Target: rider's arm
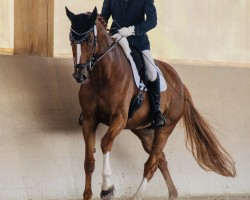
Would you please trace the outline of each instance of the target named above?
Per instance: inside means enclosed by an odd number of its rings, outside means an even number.
[[[157,14],[156,9],[154,4],[154,0],[145,0],[145,6],[144,11],[146,15],[146,19],[143,23],[136,25],[135,26],[135,35],[143,35],[147,32],[155,27],[156,27],[157,23]]]
[[[110,0],[104,0],[102,8],[101,15],[106,21],[107,23],[111,15],[111,7]]]

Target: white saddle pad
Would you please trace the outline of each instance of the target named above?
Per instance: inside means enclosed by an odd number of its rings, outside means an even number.
[[[138,88],[139,88],[140,84],[140,77],[138,71],[134,62],[132,62],[131,65],[132,69],[135,82]],[[157,65],[156,68],[156,69],[159,74],[160,82],[160,91],[162,92],[166,90],[167,88],[167,84],[163,76],[162,77],[162,73],[158,67]]]

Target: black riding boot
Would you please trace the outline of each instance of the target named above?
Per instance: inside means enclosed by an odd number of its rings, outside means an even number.
[[[157,72],[157,77],[155,81],[151,82],[152,81],[148,81],[148,85],[149,95],[151,99],[153,108],[154,109],[152,115],[151,120],[151,124],[153,128],[155,128],[165,126],[166,122],[166,120],[163,114],[161,113],[160,108],[160,82],[159,75]]]

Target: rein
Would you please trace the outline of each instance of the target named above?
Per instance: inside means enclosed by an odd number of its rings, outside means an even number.
[[[97,58],[98,59],[95,58],[93,65],[93,66],[98,62],[106,55],[116,46],[117,46],[117,45],[122,38],[122,36],[120,39],[112,43],[108,50]]]

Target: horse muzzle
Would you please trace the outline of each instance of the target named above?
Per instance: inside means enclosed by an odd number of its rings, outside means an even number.
[[[88,71],[86,67],[82,68],[79,68],[75,66],[75,69],[73,74],[72,75],[74,79],[77,83],[82,83],[86,81],[88,77]]]

